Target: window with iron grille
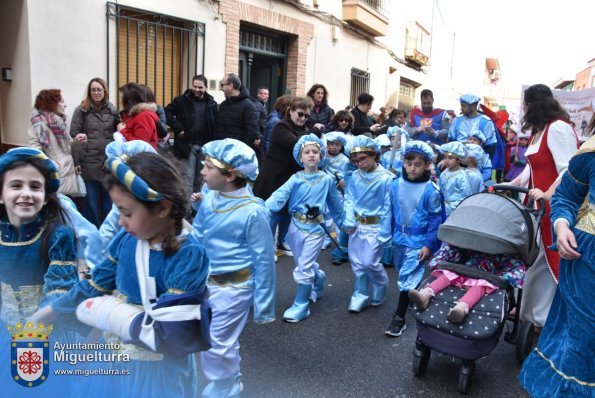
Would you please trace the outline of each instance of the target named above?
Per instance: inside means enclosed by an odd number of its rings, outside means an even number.
[[[199,69],[198,50],[203,63],[199,70],[204,70],[204,24],[172,17],[124,7],[117,4],[108,2],[107,6],[108,28],[111,19],[115,20],[116,72],[116,85],[119,87],[129,82],[133,82],[149,86],[154,92],[158,103],[165,106],[175,97],[184,92],[186,88],[190,86],[192,77],[198,73]],[[108,48],[114,45],[110,40],[108,32]],[[109,49],[108,51],[108,84],[109,80]]]
[[[355,68],[351,68],[351,85],[350,106],[357,106],[358,102],[357,101],[358,96],[363,93],[369,93],[370,85],[370,75],[368,72]]]

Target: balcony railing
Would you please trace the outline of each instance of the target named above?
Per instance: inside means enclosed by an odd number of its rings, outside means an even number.
[[[383,36],[387,34],[390,14],[389,12],[391,0],[343,0],[343,19],[351,24],[356,26],[374,36]]]

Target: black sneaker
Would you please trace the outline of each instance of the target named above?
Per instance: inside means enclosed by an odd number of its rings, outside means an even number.
[[[390,324],[388,327],[385,331],[385,335],[392,337],[399,337],[406,328],[405,320],[401,317],[397,315],[395,315],[392,319]]]
[[[277,245],[277,251],[287,256],[293,256],[292,250],[287,242],[283,242],[278,244]]]

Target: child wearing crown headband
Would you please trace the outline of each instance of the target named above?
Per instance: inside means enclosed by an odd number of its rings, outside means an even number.
[[[378,306],[384,302],[388,280],[387,274],[380,262],[383,247],[390,245],[391,231],[391,207],[390,184],[395,176],[378,164],[380,149],[378,144],[374,140],[362,135],[355,138],[352,142],[350,152],[352,161],[358,168],[352,175],[347,186],[345,197],[345,219],[343,228],[349,235],[349,257],[355,278],[355,287],[348,308],[350,312],[360,312],[369,305]]]
[[[254,197],[247,184],[256,180],[258,173],[258,162],[255,152],[243,142],[233,139],[225,139],[207,143],[202,148],[205,159],[201,174],[209,191],[201,201],[194,219],[194,233],[210,255],[210,273],[207,286],[212,314],[211,328],[212,348],[201,354],[202,371],[210,382],[202,392],[202,397],[221,397],[238,396],[242,389],[240,366],[239,338],[245,326],[252,306],[255,323],[261,324],[275,321],[275,291],[276,273],[274,257],[275,245],[270,229],[269,213],[261,199]]]
[[[421,282],[425,270],[424,263],[439,246],[437,235],[438,226],[443,220],[443,204],[438,186],[431,181],[431,168],[434,155],[432,147],[426,143],[415,140],[407,142],[404,151],[404,163],[402,177],[394,181],[391,188],[393,215],[393,234],[392,239],[394,254],[394,264],[398,274],[398,287],[399,295],[396,311],[389,325],[385,330],[385,335],[392,337],[399,337],[406,328],[405,316],[410,301],[408,295],[409,290],[417,287]]]
[[[202,246],[183,226],[183,220],[188,210],[188,197],[178,172],[168,160],[154,153],[140,153],[128,158],[108,157],[107,166],[111,173],[106,182],[110,196],[119,210],[119,223],[123,228],[110,243],[108,259],[94,268],[91,279],[79,281],[69,292],[31,316],[32,321],[51,320],[55,314],[76,312],[80,321],[104,331],[104,337],[108,342],[119,344],[115,354],[127,355],[128,361],[112,361],[111,368],[121,372],[129,372],[132,376],[89,380],[89,396],[133,396],[160,397],[164,396],[193,397],[197,395],[197,371],[193,353],[210,347],[208,326],[209,310],[205,297],[205,285],[208,272],[208,259]]]
[[[0,343],[4,347],[0,361],[0,385],[5,396],[19,396],[24,388],[11,379],[9,343],[12,337],[8,333],[7,325],[16,332],[18,323],[23,323],[42,306],[49,304],[70,290],[78,280],[75,235],[74,230],[67,225],[68,217],[61,205],[57,195],[60,182],[57,169],[52,161],[39,150],[31,148],[15,148],[0,156],[0,257],[0,282],[1,288],[0,311]],[[72,342],[75,337],[69,330],[75,331],[78,322],[72,317],[62,317],[54,327],[52,339],[63,343]],[[67,396],[70,392],[70,381],[65,385],[53,378],[36,388],[42,395],[51,394],[58,386]],[[61,367],[50,358],[50,367]],[[39,329],[42,333],[49,333],[45,326]],[[40,378],[32,383],[39,384]]]
[[[440,151],[444,156],[443,162],[446,168],[441,174],[438,182],[441,192],[443,193],[446,211],[447,218],[461,201],[472,193],[470,184],[466,172],[461,167],[467,156],[467,150],[464,144],[458,141],[454,141],[440,146]]]
[[[322,296],[325,284],[325,275],[316,261],[321,251],[325,236],[328,231],[323,228],[324,219],[321,209],[327,205],[331,215],[336,224],[340,226],[342,222],[342,207],[340,198],[335,187],[335,181],[327,174],[318,169],[320,163],[324,158],[326,150],[324,143],[312,133],[301,137],[295,145],[293,151],[294,159],[305,169],[295,174],[266,201],[267,208],[272,212],[279,211],[289,200],[289,212],[292,216],[292,222],[289,229],[288,236],[289,244],[294,254],[295,267],[293,273],[294,281],[298,284],[295,299],[291,307],[284,312],[283,319],[288,322],[299,322],[309,317],[309,299],[315,301]]]

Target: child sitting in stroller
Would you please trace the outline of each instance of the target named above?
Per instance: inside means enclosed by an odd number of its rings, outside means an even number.
[[[431,274],[435,279],[420,290],[412,289],[408,294],[410,299],[415,303],[419,310],[427,309],[430,301],[433,296],[447,287],[454,285],[467,291],[447,314],[447,318],[450,322],[457,323],[462,322],[471,309],[478,303],[483,296],[495,292],[498,287],[483,279],[475,279],[444,269],[434,269]],[[430,268],[434,268],[441,262],[447,262],[460,264],[486,271],[502,278],[511,286],[515,288],[522,288],[525,274],[525,264],[519,255],[498,254],[492,255],[462,248],[447,244],[444,244],[431,261]]]

